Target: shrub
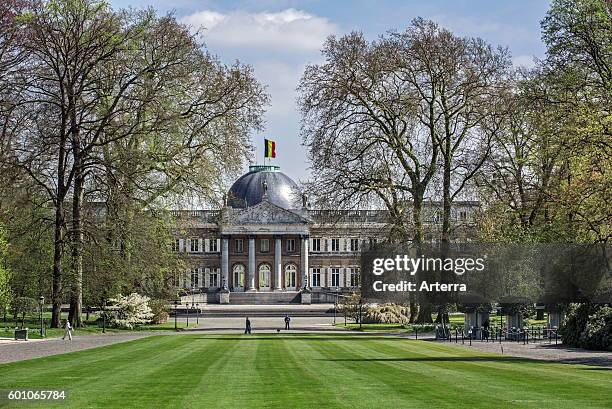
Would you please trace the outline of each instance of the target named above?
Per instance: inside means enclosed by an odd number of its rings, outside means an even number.
[[[358,320],[359,316],[359,306],[360,294],[355,292],[345,297],[340,298],[338,304],[338,312],[341,314],[345,314],[349,318],[356,320]],[[362,306],[362,311],[365,312],[365,306]]]
[[[581,335],[580,341],[582,348],[598,350],[612,350],[612,307],[605,306],[589,316],[584,330]]]
[[[120,294],[115,298],[108,301],[112,304],[106,309],[105,313],[108,324],[112,327],[126,329],[132,329],[139,325],[150,323],[154,315],[149,305],[149,298],[136,293],[133,293],[127,296],[123,296]]]
[[[578,347],[595,350],[612,350],[612,307],[605,305],[596,305],[584,303],[585,304],[570,304],[566,317],[560,329],[561,335],[563,343],[569,346]]]
[[[168,320],[169,316],[169,312],[167,304],[165,300],[159,299],[151,299],[148,304],[151,309],[153,316],[151,320],[152,324],[160,324],[164,323]]]
[[[13,316],[16,318],[21,315],[22,327],[24,326],[25,318],[26,314],[30,314],[35,313],[38,307],[38,304],[35,299],[28,297],[18,297],[13,300],[12,304],[12,308]]]
[[[368,307],[364,314],[363,323],[399,323],[404,324],[409,321],[410,313],[410,308],[407,306],[396,304],[385,304],[381,305]]]

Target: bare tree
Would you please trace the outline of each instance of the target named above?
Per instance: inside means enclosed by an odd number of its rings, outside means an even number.
[[[299,87],[303,124],[302,130],[304,142],[308,147],[313,170],[313,186],[319,198],[328,203],[347,207],[354,206],[359,202],[380,203],[388,209],[400,241],[412,240],[418,243],[423,241],[422,207],[428,185],[435,173],[438,150],[430,130],[418,120],[418,107],[415,101],[413,88],[397,76],[385,42],[368,43],[360,33],[354,33],[340,38],[330,37],[323,50],[325,64],[307,66]]]
[[[498,131],[500,122],[506,110],[501,101],[501,96],[507,84],[508,75],[511,64],[508,52],[504,49],[495,49],[480,38],[461,38],[433,22],[417,18],[405,32],[391,34],[388,40],[390,55],[396,66],[396,74],[401,81],[410,84],[416,92],[419,108],[419,120],[428,128],[440,152],[443,212],[441,240],[443,244],[451,241],[451,211],[454,200],[463,193],[464,189],[482,166],[489,155],[491,139]]]
[[[431,181],[435,174],[439,151],[435,137],[435,123],[422,104],[417,88],[398,73],[398,67],[391,44],[383,38],[369,44],[359,32],[339,38],[330,37],[323,50],[326,63],[307,67],[299,87],[303,122],[303,137],[312,163],[315,192],[324,203],[348,207],[365,203],[383,205],[389,212],[392,229],[390,239],[401,242],[412,241],[417,247],[424,241],[423,204]],[[431,309],[422,308],[422,316],[425,321],[431,321]]]

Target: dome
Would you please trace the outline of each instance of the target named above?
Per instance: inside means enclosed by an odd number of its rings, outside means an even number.
[[[228,206],[235,208],[242,208],[252,206],[261,202],[264,196],[264,189],[266,192],[267,200],[272,203],[285,209],[296,209],[300,208],[301,195],[297,184],[289,177],[280,171],[280,167],[276,166],[252,165],[247,173],[235,181],[228,193]]]

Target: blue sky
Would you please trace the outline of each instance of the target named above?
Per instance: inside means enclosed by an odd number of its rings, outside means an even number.
[[[306,151],[299,136],[300,120],[295,101],[296,95],[295,88],[306,64],[320,62],[320,46],[328,35],[346,33],[357,29],[372,39],[389,30],[402,30],[417,16],[431,19],[460,35],[481,37],[493,44],[509,47],[516,65],[531,65],[533,57],[542,57],[545,50],[540,38],[539,24],[549,6],[549,0],[479,0],[379,1],[267,0],[219,1],[197,0],[110,0],[114,7],[153,7],[161,13],[173,11],[179,19],[194,27],[205,27],[203,39],[209,49],[229,63],[237,59],[253,66],[258,79],[267,86],[271,97],[271,104],[266,115],[266,132],[253,135],[254,150],[253,161],[262,162],[264,136],[277,141],[277,158],[274,163],[280,165],[283,171],[295,179],[305,181],[308,176]]]

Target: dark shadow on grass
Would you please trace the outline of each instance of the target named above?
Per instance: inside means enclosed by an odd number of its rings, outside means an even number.
[[[250,341],[263,341],[292,340],[302,340],[341,341],[383,340],[388,341],[406,341],[400,338],[374,336],[367,334],[357,336],[353,335],[311,335],[297,334],[293,335],[289,334],[280,335],[274,334],[270,334],[266,336],[249,335],[209,336],[205,336],[191,337],[196,339],[211,340],[227,340]]]
[[[599,366],[597,367],[589,367],[581,368],[582,370],[597,371],[612,371],[612,368],[608,367]]]

